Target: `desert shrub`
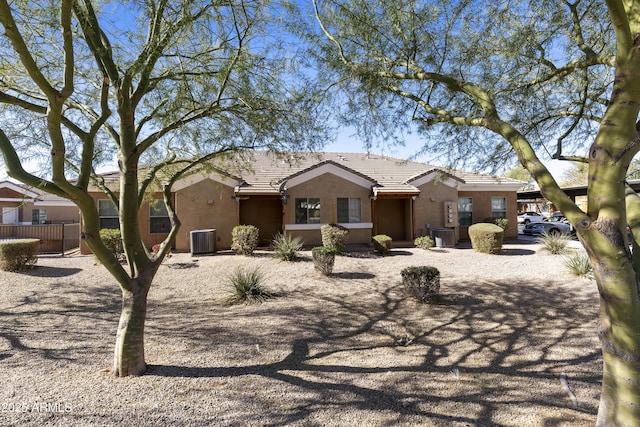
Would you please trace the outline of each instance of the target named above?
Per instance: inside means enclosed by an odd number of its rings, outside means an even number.
[[[478,223],[469,227],[468,231],[472,246],[475,251],[483,253],[496,254],[501,252],[504,235],[504,230],[500,227],[494,224],[484,223]]]
[[[17,239],[0,242],[0,269],[6,271],[21,271],[32,267],[37,262],[37,258],[39,243],[39,239]]]
[[[118,259],[122,259],[124,256],[124,250],[122,238],[120,229],[100,229],[100,237],[104,244]]]
[[[392,245],[392,238],[386,235],[375,235],[372,239],[374,250],[378,253],[383,255],[388,253],[391,249]]]
[[[402,281],[405,293],[415,298],[424,303],[428,302],[432,302],[436,300],[438,296],[440,288],[440,273],[437,268],[429,266],[420,266],[418,267],[407,267],[401,271]]]
[[[564,264],[567,270],[572,274],[578,276],[588,276],[592,274],[593,270],[590,260],[587,254],[583,251],[578,251],[565,255],[564,260]]]
[[[542,250],[548,251],[552,254],[557,255],[566,253],[570,237],[564,234],[558,233],[551,234],[547,233],[544,233],[536,239],[536,242],[542,245]]]
[[[278,233],[275,237],[272,242],[272,246],[276,258],[286,261],[292,261],[296,259],[298,252],[303,246],[303,240],[299,237],[293,237],[290,235]]]
[[[260,270],[256,269],[244,269],[239,266],[228,278],[230,284],[232,288],[229,300],[233,303],[260,303],[273,296],[271,292],[267,291],[263,286],[263,276]]]
[[[349,231],[348,229],[344,227],[337,224],[324,224],[321,228],[321,233],[323,246],[334,251],[336,253],[341,253],[345,248],[347,244]]]
[[[314,247],[312,250],[312,256],[315,268],[317,270],[324,275],[327,276],[331,275],[334,266],[335,258],[335,252],[329,248],[323,246],[321,247]]]
[[[255,249],[257,248],[259,240],[259,229],[252,225],[237,225],[232,230],[232,245],[231,249],[238,254],[245,255],[252,255]]]
[[[428,236],[423,236],[415,239],[414,242],[415,246],[419,248],[427,250],[435,246],[435,243],[433,239]]]
[[[509,220],[506,218],[484,218],[482,222],[484,223],[493,224],[498,226],[505,230],[508,228]]]

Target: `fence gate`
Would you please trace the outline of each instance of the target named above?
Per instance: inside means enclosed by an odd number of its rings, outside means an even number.
[[[59,254],[64,255],[64,253],[79,247],[79,239],[80,223],[74,223],[72,224],[57,224],[35,225],[14,225],[0,224],[0,240],[4,240],[34,238],[40,240],[39,251],[40,254]]]

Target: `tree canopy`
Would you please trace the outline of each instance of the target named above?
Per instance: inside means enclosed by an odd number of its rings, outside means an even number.
[[[311,35],[321,45],[316,53],[328,70],[332,70],[347,98],[343,115],[345,122],[357,127],[364,138],[371,143],[387,143],[411,131],[420,135],[425,152],[447,152],[449,163],[483,169],[492,168],[514,158],[514,149],[497,130],[488,128],[487,116],[496,116],[518,130],[534,148],[549,157],[559,158],[584,155],[585,142],[592,142],[607,105],[613,79],[614,43],[607,7],[602,1],[553,2],[477,1],[461,0],[448,2],[420,1],[405,2],[356,0],[350,1],[329,0],[315,2],[322,33]]]

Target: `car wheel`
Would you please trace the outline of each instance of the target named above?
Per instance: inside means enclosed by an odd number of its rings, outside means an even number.
[[[525,219],[524,222],[525,225],[530,223],[530,220],[529,219]]]
[[[549,231],[549,234],[554,237],[558,237],[562,234],[559,229],[554,228]]]

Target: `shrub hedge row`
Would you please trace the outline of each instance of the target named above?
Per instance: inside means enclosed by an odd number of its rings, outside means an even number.
[[[0,269],[7,271],[21,271],[29,268],[36,264],[39,244],[39,239],[17,239],[15,240],[0,241]]]

